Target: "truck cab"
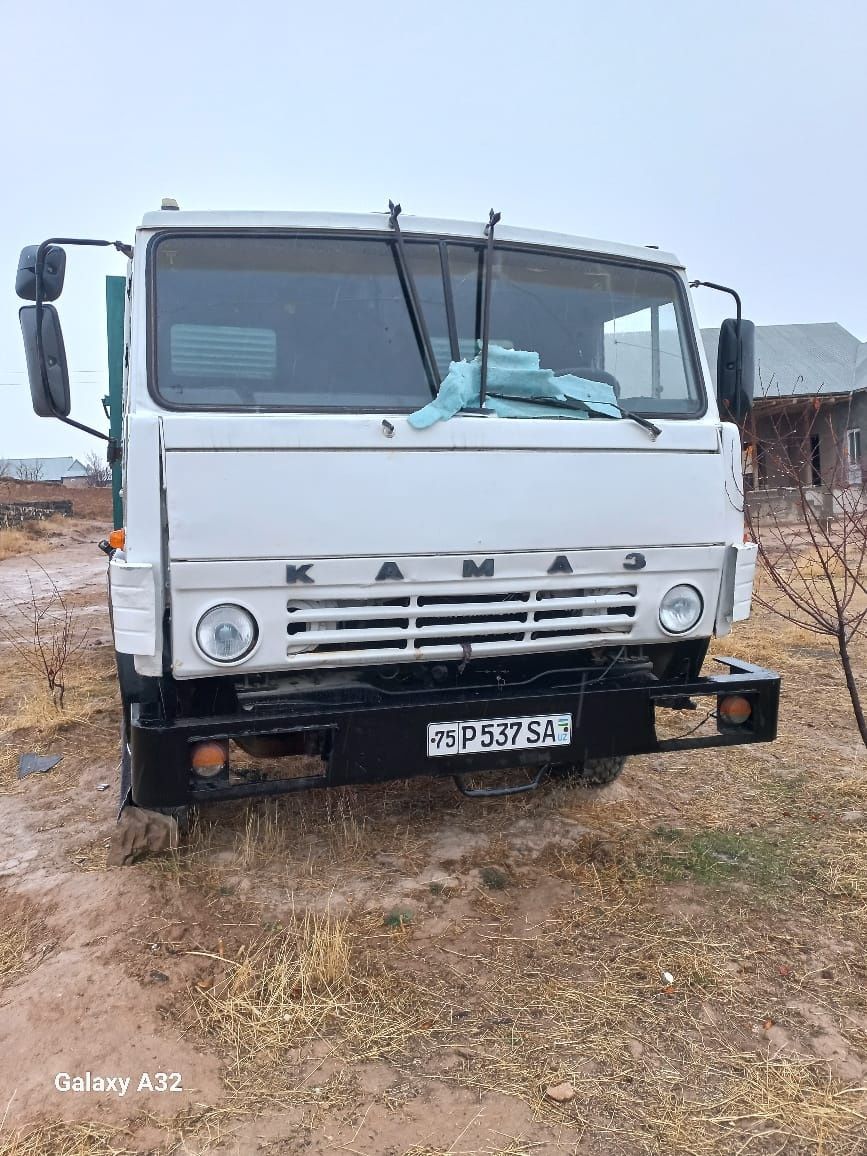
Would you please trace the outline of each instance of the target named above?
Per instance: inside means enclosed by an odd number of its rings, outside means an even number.
[[[776,732],[779,679],[774,673],[728,658],[717,673],[701,676],[709,640],[748,616],[757,548],[745,540],[739,431],[751,394],[750,324],[738,317],[724,324],[715,397],[683,267],[672,253],[505,226],[492,212],[487,224],[403,217],[394,205],[383,215],[160,211],[146,215],[127,254],[122,338],[116,341],[115,457],[120,475],[120,515],[109,562],[111,610],[123,701],[124,797],[142,807],[173,808],[196,802],[418,775],[451,775],[468,793],[501,793],[534,787],[552,773],[590,783],[610,780],[633,753],[771,740]],[[62,244],[53,240],[21,256],[22,324],[36,412],[72,420],[56,299]],[[672,739],[656,733],[659,708],[694,709],[700,699],[710,703],[716,732]],[[509,786],[488,786],[505,769],[518,776]]]

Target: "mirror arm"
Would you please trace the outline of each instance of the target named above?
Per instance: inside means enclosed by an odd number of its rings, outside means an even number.
[[[734,298],[736,306],[736,319],[739,325],[742,317],[742,308],[740,295],[734,289],[715,283],[698,280],[689,282],[690,288],[703,287],[707,287],[730,295]]]
[[[133,257],[133,247],[122,242],[97,239],[49,238],[41,243],[37,251],[35,263],[35,296],[36,346],[38,362],[44,390],[52,409],[54,405],[49,386],[42,337],[43,299],[43,289],[42,285],[45,261],[49,250],[53,245],[74,245],[108,247],[113,247],[129,259]],[[111,440],[107,434],[60,414],[55,411],[54,416],[65,424],[80,430],[107,442]]]
[[[740,350],[741,336],[742,305],[740,296],[735,289],[716,283],[696,280],[689,283],[691,288],[700,287],[707,287],[728,294],[733,297],[736,307],[736,324],[739,350]],[[739,396],[742,389],[742,365],[740,354],[736,366],[736,389]]]
[[[63,423],[89,434],[101,440],[108,442],[112,439],[107,434],[85,424],[80,423],[70,418],[55,414],[54,416]]]

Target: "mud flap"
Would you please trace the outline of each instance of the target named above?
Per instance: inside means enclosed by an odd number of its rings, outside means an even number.
[[[131,754],[129,742],[129,707],[124,705],[121,732],[120,790],[117,822],[120,823],[125,809],[131,802]]]

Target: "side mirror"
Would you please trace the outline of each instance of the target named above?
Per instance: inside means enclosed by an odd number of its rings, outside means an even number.
[[[752,406],[755,377],[755,327],[751,321],[728,319],[722,322],[719,337],[717,368],[717,392],[721,418],[739,423],[747,416]]]
[[[25,350],[27,370],[33,407],[36,414],[42,417],[68,417],[71,406],[68,371],[65,350],[59,317],[55,308],[50,303],[42,306],[41,340],[42,355],[40,359],[37,337],[37,306],[23,306],[19,312]]]
[[[64,282],[66,261],[65,250],[57,246],[50,246],[45,253],[42,276],[42,299],[46,302],[55,301],[61,294]],[[39,246],[28,246],[23,249],[20,255],[15,284],[16,294],[22,299],[28,301],[36,301],[36,259]]]

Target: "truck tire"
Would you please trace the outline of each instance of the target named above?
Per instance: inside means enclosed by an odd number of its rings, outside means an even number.
[[[577,786],[588,787],[601,787],[614,782],[620,775],[626,763],[626,756],[612,756],[587,760],[583,763],[574,763],[554,764],[551,768],[551,774],[554,779],[567,782]]]

